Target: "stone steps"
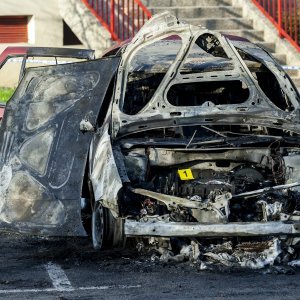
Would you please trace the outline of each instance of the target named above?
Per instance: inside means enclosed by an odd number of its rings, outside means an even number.
[[[143,0],[143,2],[152,13],[156,14],[168,11],[180,19],[194,25],[200,25],[212,31],[217,31],[229,35],[241,36],[260,46],[272,54],[275,59],[282,65],[286,65],[286,54],[276,52],[276,47],[275,43],[264,42],[264,31],[254,29],[253,24],[253,19],[242,17],[242,7],[234,6],[232,4],[232,0]],[[300,78],[300,71],[288,70],[288,74],[299,84]]]
[[[219,29],[221,30],[212,30],[215,31],[220,32],[226,35],[230,35],[239,36],[243,37],[253,42],[263,42],[263,31],[261,31],[250,29],[238,29],[234,30],[229,29],[225,30]]]
[[[276,47],[275,43],[271,43],[267,42],[256,41],[252,40],[252,42],[253,42],[267,51],[274,54],[275,53],[275,49]]]
[[[147,8],[154,14],[161,13],[165,11],[168,11],[177,17],[182,19],[189,18],[204,18],[211,19],[211,16],[214,16],[214,18],[242,18],[242,8],[237,8],[229,6],[210,6],[206,7],[196,6],[178,7],[174,6],[171,7],[165,6],[157,8],[158,7],[151,7]]]
[[[276,53],[271,53],[276,60],[282,65],[285,65],[286,63],[286,54]]]
[[[229,30],[237,30],[242,28],[245,29],[249,30],[253,30],[253,24],[252,20],[247,20],[243,18],[225,18],[227,19],[221,18],[185,18],[185,21],[191,24],[196,25],[201,25],[211,30],[216,30],[220,31]]]
[[[174,7],[180,7],[195,6],[199,7],[208,6],[214,6],[218,5],[225,6],[231,6],[233,1],[229,0],[144,0],[143,2],[146,6],[147,8],[152,7],[169,7],[167,8]]]
[[[300,78],[298,77],[293,77],[291,78],[294,83],[296,87],[298,87],[300,93]]]
[[[294,78],[299,76],[299,70],[285,70],[289,75],[289,76]]]
[[[167,11],[190,24],[203,26],[210,30],[220,32],[224,34],[240,36],[245,38],[257,44],[272,54],[280,64],[285,65],[286,63],[286,54],[276,52],[276,45],[273,43],[264,42],[264,32],[259,30],[254,30],[253,25],[253,19],[242,17],[242,7],[232,6],[232,0],[143,0],[144,4],[154,13],[159,13]],[[300,72],[294,70],[288,71],[288,73],[299,87],[300,85]]]
[[[96,56],[99,57],[108,49],[112,47],[113,43],[110,33],[99,22],[89,10],[82,1],[72,0],[59,0],[59,6],[60,14],[66,23],[70,27],[77,37],[82,43],[86,48],[94,49],[96,52]]]

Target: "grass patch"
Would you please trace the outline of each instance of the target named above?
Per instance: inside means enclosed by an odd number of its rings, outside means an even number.
[[[5,103],[10,99],[13,94],[15,90],[15,88],[6,88],[0,87],[0,102]]]

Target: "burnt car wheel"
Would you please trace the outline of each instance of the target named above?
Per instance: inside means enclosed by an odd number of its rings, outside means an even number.
[[[105,237],[107,234],[107,226],[106,217],[104,216],[104,212],[105,210],[100,203],[96,203],[92,214],[92,235],[93,247],[96,249],[100,249],[104,248],[105,243],[106,245]]]
[[[100,203],[96,203],[92,215],[92,234],[93,248],[101,250],[101,249],[118,248],[123,247],[125,243],[124,232],[123,220],[114,218],[114,217],[108,208],[103,207]]]

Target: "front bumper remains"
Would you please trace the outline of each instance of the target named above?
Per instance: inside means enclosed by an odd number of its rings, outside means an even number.
[[[139,222],[131,220],[125,220],[125,235],[130,236],[148,236],[171,237],[223,237],[246,236],[274,236],[287,235],[300,236],[300,222],[287,223],[278,221],[276,222],[262,222],[240,223],[212,224],[189,223],[171,222]]]

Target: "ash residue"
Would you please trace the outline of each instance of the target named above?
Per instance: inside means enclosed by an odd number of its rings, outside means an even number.
[[[220,271],[239,270],[261,270],[265,273],[288,274],[293,274],[295,268],[300,266],[299,249],[299,245],[297,239],[289,240],[281,240],[275,237],[270,239],[257,241],[239,241],[235,239],[218,241],[213,241],[207,240],[201,241],[194,239],[190,241],[177,239],[155,238],[151,238],[147,241],[140,241],[137,245],[138,250],[142,253],[148,253],[153,263],[173,264],[183,262],[188,262],[191,266],[195,267],[199,270]]]
[[[129,240],[127,248],[101,251],[94,250],[89,238],[49,238],[33,237],[11,234],[1,234],[1,240],[4,247],[2,253],[3,261],[14,263],[17,260],[30,265],[40,265],[49,261],[54,261],[66,267],[86,265],[93,265],[103,271],[115,272],[119,270],[124,270],[141,273],[158,272],[166,269],[179,269],[185,272],[210,272],[214,273],[225,272],[258,272],[266,274],[293,274],[300,263],[298,244],[292,245],[297,240],[281,240],[276,238],[259,241],[215,240],[205,240],[199,241],[195,239],[191,240],[185,239],[155,239]]]

